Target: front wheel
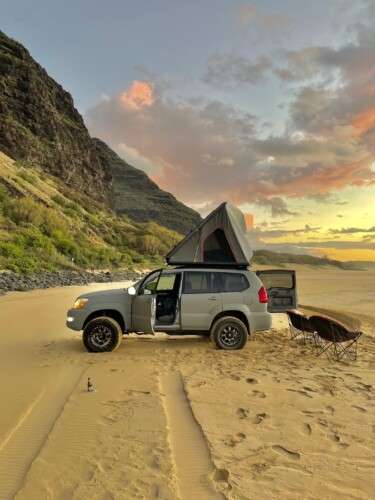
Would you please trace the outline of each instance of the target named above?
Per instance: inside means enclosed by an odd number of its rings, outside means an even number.
[[[83,342],[87,350],[87,351],[96,353],[113,351],[120,345],[122,337],[122,333],[120,325],[116,321],[111,318],[103,316],[104,317],[93,318],[86,326],[83,332]]]
[[[248,337],[248,330],[246,326],[242,321],[235,317],[226,316],[216,321],[211,330],[210,336],[212,341],[219,349],[230,350],[235,350],[242,349],[246,344]]]

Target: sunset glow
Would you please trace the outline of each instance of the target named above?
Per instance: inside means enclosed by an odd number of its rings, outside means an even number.
[[[375,127],[375,108],[371,108],[357,115],[354,119],[352,123],[356,130],[356,135],[360,135],[367,132],[371,129]]]
[[[131,109],[138,110],[145,107],[151,106],[154,102],[154,92],[153,87],[150,83],[143,81],[134,81],[128,90],[123,92],[120,97],[122,103],[127,107]]]
[[[351,14],[334,6],[329,14],[325,3],[314,2],[315,29],[306,31],[306,9],[304,4],[296,2],[292,15],[278,3],[242,2],[231,10],[231,20],[218,9],[219,33],[213,24],[198,33],[199,41],[175,37],[172,51],[150,64],[150,43],[139,62],[141,78],[130,78],[118,88],[125,88],[119,99],[117,94],[92,106],[87,114],[92,133],[104,139],[122,156],[147,172],[160,187],[205,215],[224,200],[239,206],[246,215],[246,225],[254,231],[257,247],[278,251],[324,255],[343,260],[374,260],[375,250],[375,29],[372,22],[375,11],[370,2],[360,0],[361,7],[353,7]],[[191,5],[192,19],[199,19],[195,7]],[[342,27],[333,33],[331,23],[336,23]],[[220,36],[222,42],[219,46],[214,41]],[[155,88],[161,89],[156,98]]]

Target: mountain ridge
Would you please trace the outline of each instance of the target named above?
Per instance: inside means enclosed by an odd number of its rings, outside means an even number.
[[[125,214],[137,222],[146,222],[151,219],[166,227],[183,234],[194,228],[199,220],[195,211],[185,206],[183,211],[184,217],[181,222],[180,218],[181,210],[179,210],[180,203],[171,193],[161,190],[154,181],[149,178],[146,173],[130,165],[116,154],[105,142],[98,138],[92,138],[93,143],[100,160],[110,172],[112,177],[112,186],[109,204],[114,211],[121,215]]]
[[[58,83],[48,75],[47,71],[36,62],[24,46],[0,31],[0,150],[15,160],[22,160],[27,165],[34,165],[59,178],[68,186],[111,208],[119,214],[126,214],[141,222],[153,221],[184,234],[188,232],[201,219],[198,213],[181,203],[172,195],[163,191],[141,171],[129,165],[99,139],[91,138],[82,117],[75,107],[72,96]],[[132,196],[131,189],[136,183],[144,189],[138,189],[138,197]]]

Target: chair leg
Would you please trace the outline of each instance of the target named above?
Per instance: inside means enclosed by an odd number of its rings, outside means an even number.
[[[291,320],[288,320],[289,324],[290,332],[291,339],[293,340],[301,335],[302,333],[301,331],[294,327],[290,321]]]
[[[307,332],[306,333],[306,337],[309,343],[313,345],[315,347],[317,347],[317,340],[316,333],[314,332],[309,331]]]
[[[341,359],[345,357],[354,361],[357,359],[357,339],[356,339],[348,343],[344,346],[341,347],[338,359]]]
[[[313,338],[314,346],[315,348],[319,348],[322,344],[321,340],[317,333],[315,331],[313,334]]]
[[[325,343],[326,342],[322,342],[320,351],[317,353],[317,357],[318,357],[325,352],[326,352],[330,349],[333,348],[333,342],[328,341]]]

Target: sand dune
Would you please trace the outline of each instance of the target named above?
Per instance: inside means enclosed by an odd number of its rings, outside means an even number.
[[[306,304],[335,309],[361,319],[366,334],[360,339],[358,361],[334,363],[323,357],[316,358],[313,348],[289,339],[286,318],[276,314],[272,331],[258,334],[240,352],[222,352],[214,349],[208,341],[198,338],[175,339],[163,335],[126,338],[117,352],[94,356],[84,351],[79,335],[68,331],[64,325],[65,313],[75,297],[85,289],[103,289],[114,285],[58,289],[10,294],[0,298],[0,331],[2,346],[0,353],[0,499],[16,498],[21,500],[62,499],[247,499],[279,498],[284,499],[369,499],[375,496],[375,466],[375,314],[374,309],[375,273],[299,268],[298,275],[300,301]],[[96,392],[86,392],[87,377],[92,378]]]

